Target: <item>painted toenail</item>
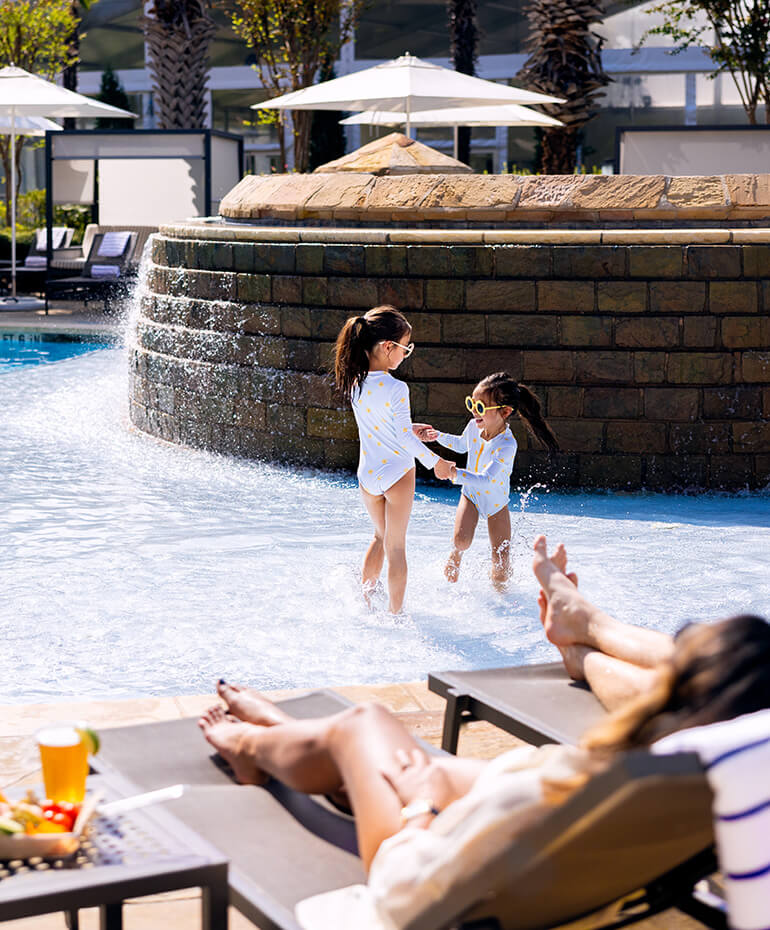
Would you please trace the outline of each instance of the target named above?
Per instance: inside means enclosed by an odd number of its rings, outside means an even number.
[[[226,683],[225,679],[221,678],[218,680],[218,684],[221,685],[226,685]]]

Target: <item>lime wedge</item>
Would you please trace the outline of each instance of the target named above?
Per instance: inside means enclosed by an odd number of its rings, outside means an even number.
[[[81,724],[75,728],[80,736],[81,741],[86,747],[89,754],[94,756],[98,753],[100,746],[100,742],[98,734],[91,728],[86,725]]]
[[[0,817],[0,834],[6,835],[10,835],[24,832],[24,827],[14,819],[7,817]]]

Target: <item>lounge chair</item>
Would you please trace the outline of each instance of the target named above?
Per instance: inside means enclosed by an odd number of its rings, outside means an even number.
[[[25,291],[43,291],[48,268],[47,249],[47,228],[37,228],[35,232],[35,236],[30,248],[24,260],[17,263],[16,270],[17,284]],[[58,226],[52,228],[52,246],[54,256],[67,254],[75,230],[70,227]],[[11,261],[1,261],[0,266],[0,275],[5,283],[9,283],[11,278]]]
[[[90,248],[81,273],[71,277],[49,277],[46,283],[46,310],[50,301],[55,298],[81,299],[87,307],[88,300],[101,299],[107,309],[109,299],[127,293],[127,288],[134,276],[129,264],[135,248],[137,233],[127,230],[96,233],[93,237]]]
[[[461,725],[472,720],[484,720],[534,745],[552,742],[576,745],[587,728],[602,719],[606,712],[588,687],[570,679],[561,662],[535,665],[463,671],[450,671],[429,674],[428,689],[447,699],[441,748],[455,754]]]
[[[689,754],[658,757],[643,753],[628,754],[539,823],[517,837],[502,856],[439,901],[410,925],[409,930],[437,930],[461,925],[467,928],[550,928],[633,895],[621,915],[603,916],[597,926],[617,927],[673,906],[716,928],[726,927],[724,916],[693,897],[693,884],[715,871],[710,806],[711,795],[696,756]],[[180,800],[171,802],[168,809],[229,857],[231,903],[263,930],[300,930],[293,910],[301,899],[364,881],[364,871],[356,854],[353,822],[322,799],[305,797],[271,781],[266,788],[237,786],[213,760],[193,718],[104,731],[97,769],[108,773],[116,771],[144,790],[183,780],[191,786]],[[348,705],[330,692],[318,692],[281,704],[295,716],[322,716]]]

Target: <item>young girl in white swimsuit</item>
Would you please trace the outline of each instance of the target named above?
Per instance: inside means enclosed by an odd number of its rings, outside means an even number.
[[[508,578],[511,529],[509,508],[510,478],[518,445],[506,421],[516,411],[537,438],[551,451],[559,450],[557,440],[542,415],[539,402],[533,393],[505,372],[498,372],[483,379],[466,400],[466,407],[473,416],[460,436],[439,432],[428,424],[414,424],[415,434],[423,441],[436,441],[455,452],[467,453],[467,468],[451,466],[450,481],[461,486],[461,496],[456,516],[454,532],[454,547],[445,566],[445,575],[450,582],[457,582],[463,552],[470,547],[480,515],[486,518],[492,550],[491,578],[496,587],[501,587]]]
[[[364,503],[374,526],[374,537],[365,554],[362,575],[365,598],[378,581],[386,556],[388,563],[389,610],[394,613],[400,611],[404,600],[407,577],[405,546],[407,528],[413,502],[415,486],[415,457],[442,479],[448,479],[452,464],[435,454],[416,438],[412,427],[408,387],[390,374],[412,353],[411,328],[404,315],[391,306],[379,306],[360,316],[348,319],[337,337],[335,359],[335,379],[339,393],[351,402],[359,433],[361,449],[357,474]]]

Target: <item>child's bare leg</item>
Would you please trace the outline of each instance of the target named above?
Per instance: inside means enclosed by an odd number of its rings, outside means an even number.
[[[593,605],[579,593],[576,587],[552,559],[548,557],[545,537],[540,535],[535,542],[534,572],[546,596],[547,606],[544,625],[548,639],[559,647],[583,645],[641,668],[652,668],[671,656],[673,641],[668,635],[623,623],[616,620]]]
[[[415,741],[392,715],[377,705],[361,705],[331,717],[312,720],[298,720],[267,727],[231,721],[221,708],[214,708],[202,716],[199,723],[206,738],[245,780],[254,780],[256,773],[267,773],[295,790],[310,793],[328,794],[344,786],[355,814],[360,854],[367,868],[381,843],[401,828],[401,801],[385,776],[397,774],[396,752],[400,749],[410,752],[419,747]],[[445,767],[457,797],[467,792],[484,763],[452,758],[440,762]]]
[[[488,530],[492,551],[492,566],[490,575],[494,586],[498,591],[503,591],[510,574],[510,548],[511,530],[510,513],[507,506],[488,518]]]
[[[458,580],[461,561],[463,553],[469,548],[472,543],[479,516],[476,507],[462,494],[456,514],[453,542],[453,549],[447,561],[445,568],[445,575],[448,581],[453,583]]]
[[[385,527],[385,511],[386,503],[384,497],[370,494],[361,487],[361,493],[369,516],[374,526],[374,536],[368,548],[364,557],[362,572],[362,579],[365,598],[371,592],[380,576],[383,566],[385,555],[384,543]]]
[[[385,492],[385,522],[384,547],[388,562],[389,611],[396,614],[402,609],[407,583],[406,535],[414,499],[415,481],[415,468],[411,470]]]

